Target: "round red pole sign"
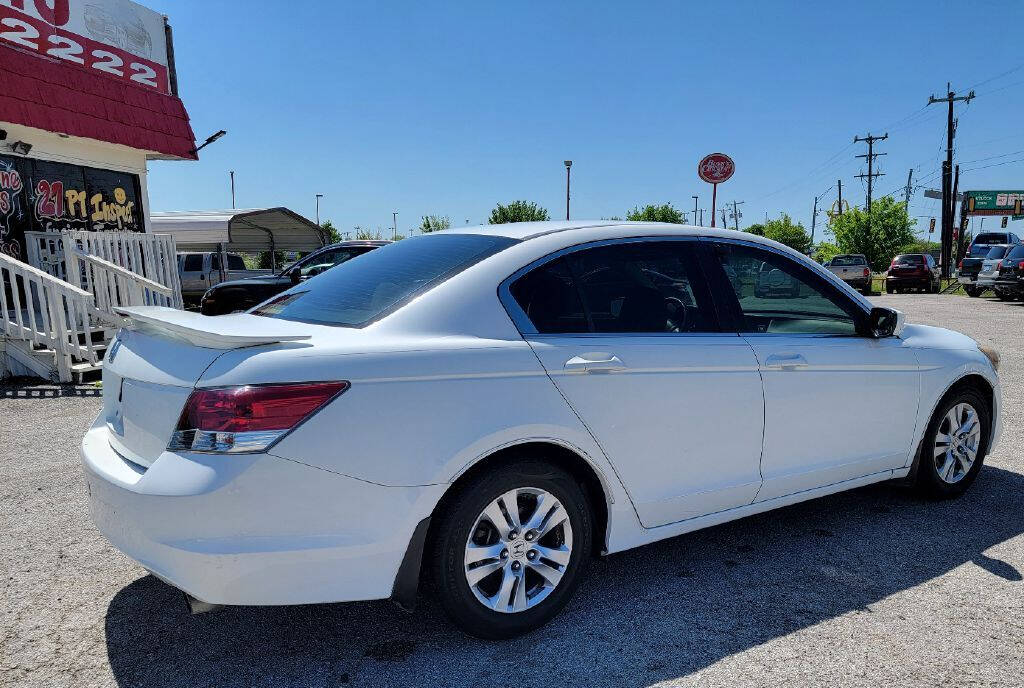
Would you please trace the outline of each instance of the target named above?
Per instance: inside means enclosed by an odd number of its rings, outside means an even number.
[[[717,184],[727,181],[733,174],[735,170],[735,165],[732,159],[728,156],[722,153],[713,153],[704,157],[700,162],[698,166],[698,174],[701,179],[708,183]]]
[[[722,153],[713,153],[704,157],[698,165],[698,175],[704,181],[713,185],[711,217],[711,227],[715,227],[715,218],[717,194],[717,184],[727,181],[733,174],[735,170],[735,164],[730,157]]]

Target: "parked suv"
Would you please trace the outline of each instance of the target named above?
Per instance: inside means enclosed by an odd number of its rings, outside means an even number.
[[[893,260],[886,276],[885,287],[887,293],[900,292],[910,289],[916,288],[928,293],[938,292],[940,288],[940,274],[934,259],[929,253],[899,254]]]
[[[861,254],[847,254],[845,255],[837,255],[824,265],[827,269],[855,288],[866,294],[870,294],[872,281],[871,271],[865,256]]]
[[[965,258],[961,263],[958,279],[964,287],[966,293],[971,297],[978,297],[987,289],[992,288],[998,275],[1002,260],[1013,247],[1009,245],[996,245],[989,250],[988,254],[980,258]],[[975,261],[978,265],[975,269]]]
[[[1014,233],[1010,232],[981,232],[973,240],[967,251],[966,257],[975,258],[984,258],[992,247],[998,245],[1011,245],[1020,243],[1021,239]]]
[[[201,301],[201,312],[206,315],[220,315],[248,309],[304,280],[308,279],[349,260],[391,242],[384,240],[362,240],[337,243],[318,250],[293,263],[279,273],[219,283],[205,292]]]
[[[993,289],[1000,300],[1019,300],[1024,292],[1024,245],[1018,244],[1011,249],[1002,260],[998,275],[994,281]]]

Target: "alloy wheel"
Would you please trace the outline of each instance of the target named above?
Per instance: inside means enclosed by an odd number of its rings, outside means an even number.
[[[573,543],[572,527],[567,513],[559,501],[548,491],[533,486],[511,489],[492,501],[477,517],[465,547],[464,570],[467,583],[479,602],[493,611],[504,613],[517,613],[533,608],[547,598],[558,585],[570,562]]]
[[[977,459],[981,441],[981,423],[976,409],[970,403],[962,402],[953,406],[943,418],[939,424],[934,443],[934,463],[939,479],[948,484],[956,484],[966,476]]]

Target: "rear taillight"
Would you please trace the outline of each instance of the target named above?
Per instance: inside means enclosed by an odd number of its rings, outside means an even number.
[[[350,385],[347,381],[262,385],[204,389],[195,389],[188,398],[170,442],[168,449],[214,453],[242,453],[264,451],[335,397],[348,389]]]
[[[1002,266],[1002,260],[999,260],[996,265],[996,270],[1000,269]]]
[[[1024,261],[1020,261],[1017,266],[1019,270],[1024,270]]]
[[[958,270],[962,270],[963,260],[960,260],[958,264]]]
[[[867,268],[866,267],[863,271],[863,275],[865,278],[870,276],[870,270]]]

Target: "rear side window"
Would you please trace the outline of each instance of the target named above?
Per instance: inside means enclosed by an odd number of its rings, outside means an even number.
[[[203,256],[200,254],[188,254],[184,258],[183,270],[187,272],[197,272],[202,270],[203,264]]]
[[[986,259],[1000,259],[1004,257],[1009,249],[1009,247],[994,247],[987,253]]]
[[[1013,247],[1007,255],[1007,259],[1024,259],[1024,245],[1018,245]]]
[[[228,254],[227,258],[228,266],[230,270],[246,270],[244,261],[242,257],[234,254]]]
[[[579,250],[543,265],[518,279],[510,288],[511,294],[540,334],[589,332],[646,334],[718,331],[710,296],[694,255],[695,242],[673,241],[645,241],[617,243]]]
[[[429,290],[461,271],[517,242],[511,238],[468,234],[436,234],[405,239],[372,251],[356,261],[346,262],[286,291],[277,297],[252,310],[252,314],[310,323],[352,327],[364,326],[386,315],[416,296]]]

